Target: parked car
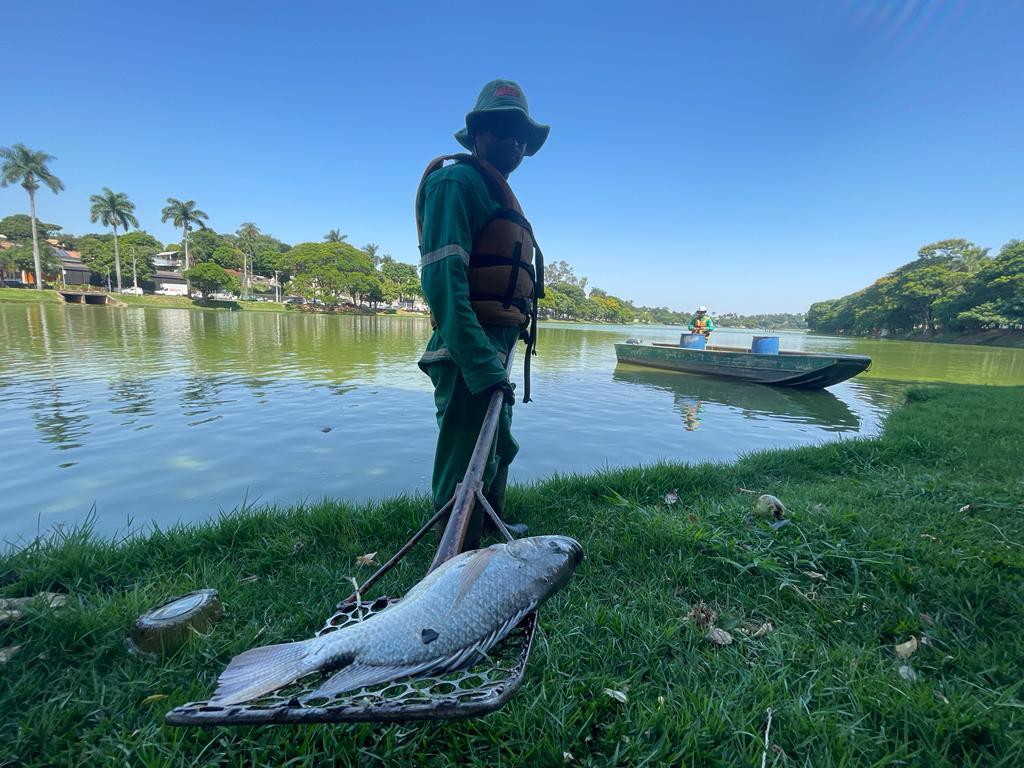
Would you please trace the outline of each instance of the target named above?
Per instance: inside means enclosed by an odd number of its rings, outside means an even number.
[[[136,295],[140,296],[144,294],[142,288],[136,287],[128,287],[126,288],[122,288],[121,293],[128,295]]]
[[[167,296],[183,296],[185,295],[184,291],[180,291],[172,289],[162,288],[154,291],[154,295]]]
[[[31,287],[29,284],[17,279],[5,279],[1,282],[3,287],[12,288],[21,288],[26,289]]]

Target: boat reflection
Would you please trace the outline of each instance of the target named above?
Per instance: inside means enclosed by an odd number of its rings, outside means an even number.
[[[800,390],[733,381],[674,372],[666,372],[619,364],[613,371],[614,381],[671,392],[688,432],[697,430],[705,417],[706,405],[723,406],[740,411],[746,419],[780,419],[793,423],[802,423],[818,427],[827,432],[843,432],[859,429],[860,419],[841,399],[827,390]]]

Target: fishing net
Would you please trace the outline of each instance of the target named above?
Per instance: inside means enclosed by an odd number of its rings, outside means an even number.
[[[367,687],[333,696],[307,698],[334,672],[310,674],[286,688],[244,704],[223,706],[202,702],[192,702],[173,709],[166,716],[166,722],[173,725],[194,726],[348,722],[400,722],[464,718],[484,715],[501,707],[522,683],[536,625],[536,613],[530,613],[482,660],[468,668],[434,677],[417,677]],[[397,599],[380,597],[371,601],[341,604],[316,636],[322,636],[367,619],[397,603]]]

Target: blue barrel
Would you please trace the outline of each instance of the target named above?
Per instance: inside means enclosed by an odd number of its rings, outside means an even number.
[[[779,337],[775,336],[754,336],[752,341],[751,352],[757,354],[762,354],[779,355]]]
[[[704,334],[700,333],[682,333],[680,339],[680,346],[689,349],[697,349],[702,350],[706,348],[706,338]]]

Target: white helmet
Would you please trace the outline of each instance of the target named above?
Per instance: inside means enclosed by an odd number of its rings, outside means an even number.
[[[703,312],[707,312],[707,307],[704,305],[700,305],[698,309],[698,311]]]

